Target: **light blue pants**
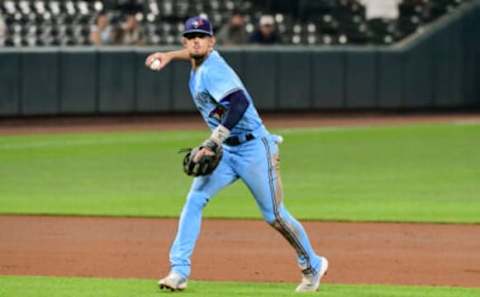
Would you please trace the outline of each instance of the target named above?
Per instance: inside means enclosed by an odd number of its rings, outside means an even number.
[[[170,261],[172,270],[188,278],[191,272],[191,256],[201,228],[202,211],[208,202],[218,191],[234,182],[239,178],[246,184],[256,200],[265,221],[279,231],[296,251],[298,264],[304,273],[309,273],[318,271],[320,264],[320,258],[315,254],[308,237],[303,227],[285,208],[283,202],[283,195],[279,171],[279,153],[277,141],[277,136],[267,134],[263,137],[255,139],[234,147],[224,146],[224,155],[216,170],[211,175],[195,178],[182,211],[176,237],[170,251]]]

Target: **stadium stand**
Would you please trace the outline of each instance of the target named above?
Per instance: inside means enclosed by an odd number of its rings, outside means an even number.
[[[0,46],[16,47],[25,46],[81,46],[90,45],[89,35],[94,25],[97,14],[106,11],[113,27],[118,31],[127,14],[134,14],[140,25],[144,38],[144,45],[171,45],[180,43],[179,33],[183,30],[183,23],[188,16],[202,14],[209,17],[216,29],[226,24],[233,12],[240,12],[245,15],[246,24],[245,29],[248,33],[253,32],[260,17],[264,14],[270,14],[274,16],[276,28],[282,39],[282,43],[288,45],[366,45],[371,44],[388,45],[396,42],[415,32],[423,26],[452,11],[458,6],[470,0],[402,0],[398,5],[398,18],[366,18],[366,3],[355,0],[332,0],[290,1],[289,8],[296,7],[293,11],[270,4],[276,1],[245,0],[88,0],[0,0],[0,21],[4,24],[5,32],[0,35]]]

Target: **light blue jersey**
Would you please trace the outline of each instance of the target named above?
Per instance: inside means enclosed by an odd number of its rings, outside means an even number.
[[[194,102],[208,126],[213,130],[220,124],[228,107],[225,102],[220,101],[235,91],[242,90],[250,104],[241,119],[230,132],[232,136],[242,135],[263,128],[263,124],[256,109],[255,108],[252,99],[240,79],[233,70],[220,55],[217,51],[213,50],[197,70],[192,70],[190,76],[189,86]]]

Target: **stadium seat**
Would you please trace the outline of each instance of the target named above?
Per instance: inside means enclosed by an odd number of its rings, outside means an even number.
[[[366,19],[366,7],[358,0],[322,0],[298,1],[298,11],[281,10],[272,12],[272,8],[280,5],[268,7],[269,1],[245,0],[0,0],[0,13],[7,27],[6,36],[0,42],[0,46],[40,46],[63,45],[88,45],[90,32],[98,12],[107,11],[112,17],[112,25],[117,26],[127,13],[138,13],[138,19],[146,37],[145,44],[150,45],[169,45],[180,44],[179,36],[183,29],[183,22],[191,15],[207,14],[216,31],[227,23],[234,12],[240,12],[245,15],[247,32],[252,34],[261,15],[266,13],[274,15],[277,29],[282,39],[282,43],[289,45],[376,44],[391,44],[415,32],[421,27],[456,9],[460,5],[471,0],[402,0],[398,6],[400,16],[396,19]]]

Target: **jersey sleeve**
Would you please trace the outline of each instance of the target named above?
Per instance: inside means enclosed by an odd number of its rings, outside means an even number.
[[[204,75],[203,82],[209,94],[218,102],[219,102],[224,98],[234,92],[242,89],[242,86],[233,70],[228,67],[223,65],[219,66],[210,68]]]

